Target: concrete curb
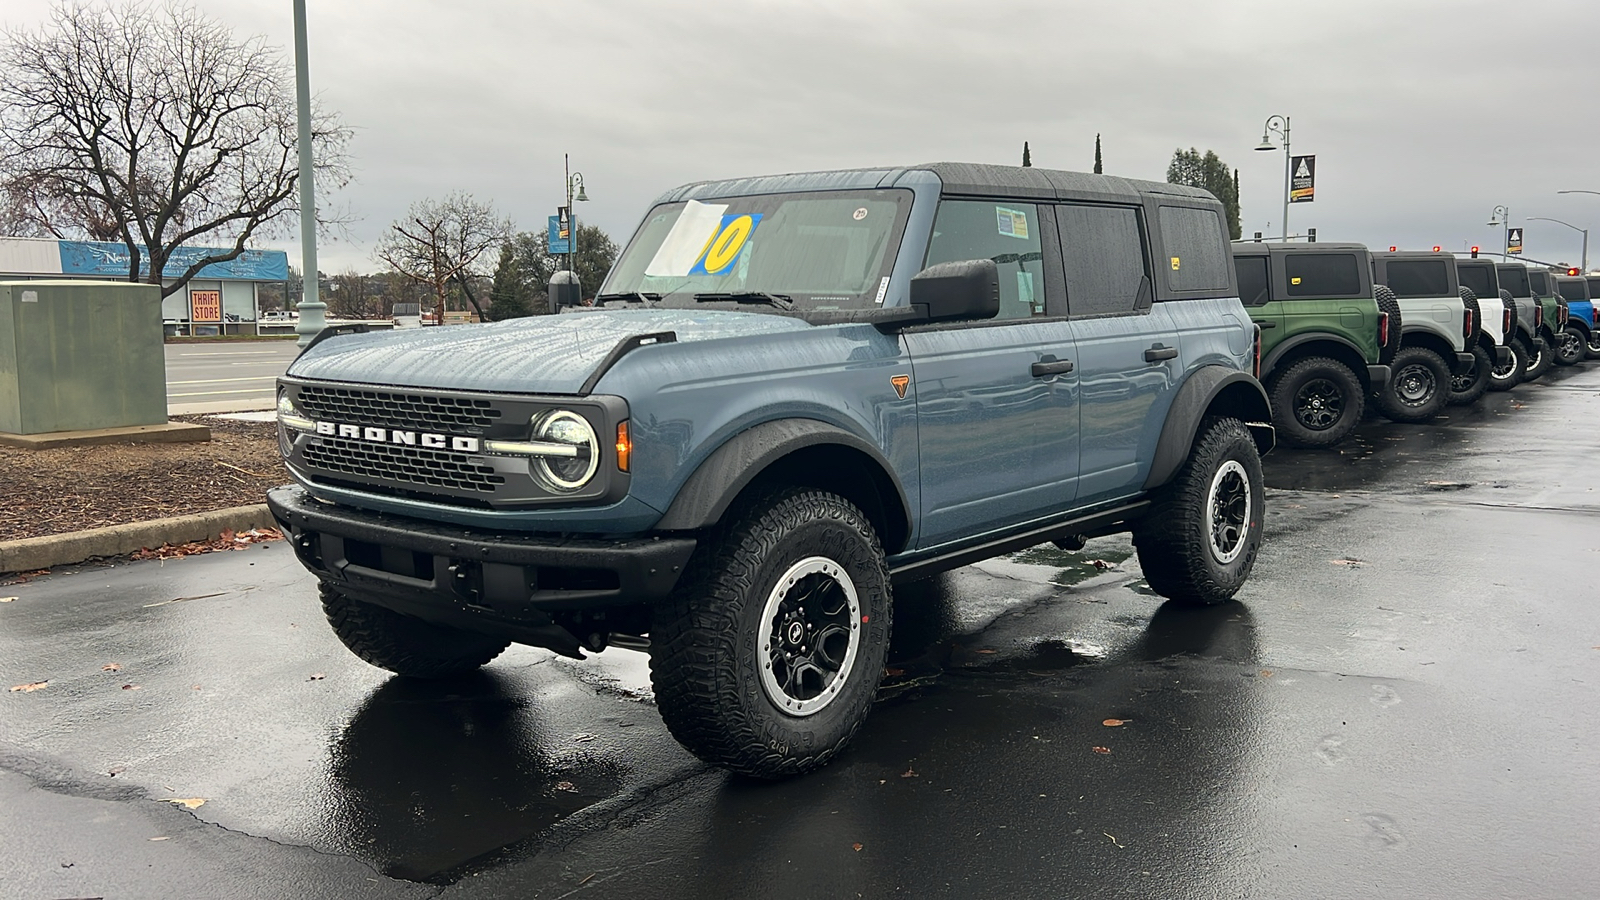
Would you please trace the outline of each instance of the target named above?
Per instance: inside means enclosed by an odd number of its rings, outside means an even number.
[[[40,537],[0,542],[0,573],[31,571],[82,562],[95,557],[116,556],[168,544],[176,544],[216,539],[223,530],[244,531],[261,527],[277,527],[265,503]]]

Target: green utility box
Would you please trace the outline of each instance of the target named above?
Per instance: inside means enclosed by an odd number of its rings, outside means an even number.
[[[0,281],[0,432],[21,435],[166,424],[167,418],[161,296],[154,285],[79,281]]]

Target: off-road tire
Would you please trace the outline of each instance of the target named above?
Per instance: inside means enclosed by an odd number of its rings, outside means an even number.
[[[1586,348],[1586,358],[1591,360],[1600,359],[1600,327],[1596,327],[1589,330]]]
[[[1346,364],[1332,358],[1312,356],[1298,360],[1272,377],[1269,392],[1273,419],[1280,439],[1291,445],[1311,448],[1331,446],[1344,439],[1360,423],[1365,407],[1365,390],[1360,379]]]
[[[855,735],[873,705],[889,645],[892,594],[889,574],[880,542],[866,515],[844,498],[817,490],[790,488],[761,494],[737,507],[703,538],[673,595],[653,610],[650,665],[657,706],[670,732],[683,746],[705,762],[751,777],[769,779],[803,774],[827,763]],[[763,679],[759,638],[768,628],[769,648],[782,648],[789,623],[764,622],[766,610],[781,597],[780,614],[792,598],[778,583],[798,566],[820,557],[848,576],[859,604],[860,620],[854,622],[855,655],[847,670],[841,665],[828,683],[837,687],[821,707],[801,717],[781,708]],[[836,579],[830,597],[847,596]]]
[[[1395,355],[1401,347],[1403,335],[1401,309],[1396,296],[1392,290],[1385,285],[1374,285],[1374,293],[1380,312],[1387,314],[1389,318],[1388,342],[1380,348],[1379,363],[1383,365],[1391,365]]]
[[[319,587],[323,609],[336,635],[352,653],[372,665],[409,677],[432,679],[464,674],[481,668],[506,649],[510,641],[430,623],[352,598],[330,583],[322,582]]]
[[[1527,361],[1522,378],[1523,382],[1530,382],[1542,377],[1554,366],[1553,355],[1548,343],[1542,351],[1535,351],[1530,344],[1524,344],[1524,351],[1527,357]]]
[[[1452,375],[1450,381],[1450,390],[1447,402],[1450,405],[1468,405],[1480,399],[1488,389],[1493,362],[1493,356],[1480,345],[1474,345],[1472,349],[1474,360],[1473,368],[1463,375]]]
[[[1439,414],[1447,402],[1451,375],[1450,366],[1435,352],[1423,347],[1402,347],[1396,355],[1389,381],[1377,396],[1377,405],[1380,412],[1393,421],[1407,423],[1427,422]]]
[[[1179,604],[1198,606],[1219,604],[1231,599],[1249,576],[1260,547],[1264,504],[1264,493],[1260,459],[1254,439],[1241,420],[1208,416],[1203,420],[1188,457],[1172,481],[1152,492],[1152,505],[1133,530],[1133,540],[1146,581],[1153,591]],[[1227,530],[1229,537],[1223,542],[1234,555],[1223,560],[1214,548],[1213,532],[1220,519],[1212,507],[1213,487],[1240,475],[1245,483],[1233,490],[1234,502],[1225,505],[1235,523]]]
[[[1528,362],[1527,350],[1519,338],[1513,338],[1509,345],[1514,360],[1505,366],[1492,369],[1488,390],[1497,392],[1509,390],[1523,381]]]
[[[1556,338],[1552,354],[1555,363],[1563,367],[1569,367],[1584,359],[1587,353],[1585,333],[1578,326],[1568,324]]]

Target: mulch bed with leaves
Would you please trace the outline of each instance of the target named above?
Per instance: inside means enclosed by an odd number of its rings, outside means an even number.
[[[126,444],[43,450],[25,450],[0,447],[0,541],[55,534],[261,503],[267,489],[290,481],[279,454],[275,424],[232,421],[209,417],[182,417],[173,420],[208,424],[213,435],[210,443]]]

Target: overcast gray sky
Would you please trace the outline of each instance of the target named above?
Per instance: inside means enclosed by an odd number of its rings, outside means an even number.
[[[1283,153],[1254,152],[1269,114],[1290,116],[1294,152],[1318,155],[1316,201],[1291,208],[1291,229],[1316,226],[1321,240],[1356,240],[1375,246],[1499,247],[1499,230],[1485,226],[1495,205],[1509,205],[1516,226],[1535,214],[1600,227],[1600,196],[1556,195],[1562,189],[1599,190],[1600,3],[1595,0],[1346,0],[1334,4],[1264,0],[1106,0],[1085,3],[988,0],[746,0],[559,2],[384,0],[308,0],[312,89],[358,131],[352,148],[358,180],[335,197],[357,216],[350,239],[321,248],[322,271],[375,270],[372,242],[411,201],[460,189],[491,201],[525,230],[538,230],[563,198],[562,153],[570,153],[592,199],[578,213],[624,242],[654,195],[682,182],[764,173],[951,160],[1016,164],[1027,139],[1037,166],[1090,171],[1095,133],[1102,134],[1106,173],[1161,181],[1174,147],[1212,149],[1240,172],[1244,230],[1277,233],[1281,217]],[[198,6],[243,34],[261,34],[291,53],[291,0],[199,0]],[[1576,261],[1581,237],[1558,224],[1526,223],[1528,256]],[[47,0],[6,0],[5,25],[33,27],[46,19]]]

